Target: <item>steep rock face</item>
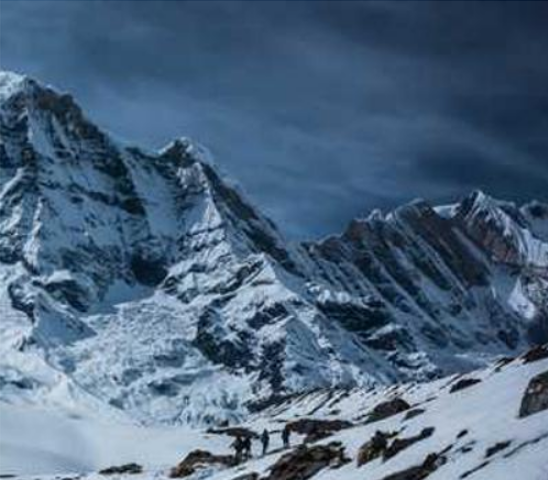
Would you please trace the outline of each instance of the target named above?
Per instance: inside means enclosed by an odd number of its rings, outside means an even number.
[[[304,293],[304,280],[296,257],[276,229],[207,163],[201,148],[184,139],[175,141],[157,154],[119,144],[90,123],[71,98],[24,77],[4,73],[0,81],[3,86],[0,123],[2,157],[0,207],[0,260],[11,273],[2,284],[7,310],[23,313],[26,320],[13,323],[12,346],[43,355],[46,363],[97,396],[146,420],[208,421],[217,416],[241,414],[242,402],[256,395],[342,384],[368,383],[397,377],[397,370],[316,309]]]
[[[202,148],[183,138],[156,153],[119,143],[90,122],[72,98],[25,77],[3,72],[0,77],[0,306],[6,321],[0,345],[4,354],[0,378],[28,380],[25,395],[45,395],[56,382],[65,382],[146,422],[205,422],[242,416],[247,401],[329,386],[363,386],[405,379],[425,379],[478,366],[494,356],[513,354],[548,335],[546,249],[548,208],[537,202],[518,208],[476,193],[451,208],[435,208],[419,200],[385,215],[378,213],[352,222],[344,233],[316,243],[289,244],[272,224],[237,189],[219,175]],[[24,369],[25,357],[39,364],[34,372]]]
[[[414,202],[384,216],[376,211],[366,219],[353,221],[343,234],[305,247],[311,261],[312,276],[317,283],[318,307],[359,336],[366,345],[381,351],[403,372],[419,371],[422,378],[445,372],[469,368],[474,356],[469,353],[513,351],[521,349],[531,340],[541,341],[545,332],[544,307],[545,284],[542,276],[547,271],[540,263],[537,268],[538,275],[534,274],[524,257],[516,256],[516,262],[510,267],[494,254],[497,250],[492,242],[482,244],[476,239],[484,237],[462,220],[462,212],[470,199],[452,208],[450,215],[421,201]],[[514,241],[522,251],[522,235]],[[529,316],[523,314],[527,308]]]

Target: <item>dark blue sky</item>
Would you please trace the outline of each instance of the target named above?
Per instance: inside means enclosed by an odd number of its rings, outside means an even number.
[[[341,230],[350,219],[377,207],[388,208],[417,197],[443,202],[480,187],[495,195],[519,201],[534,197],[548,200],[548,2],[344,2],[124,1],[0,0],[0,68],[26,73],[74,94],[93,119],[121,138],[156,149],[178,136],[190,136],[209,147],[218,163],[291,236],[310,237]]]

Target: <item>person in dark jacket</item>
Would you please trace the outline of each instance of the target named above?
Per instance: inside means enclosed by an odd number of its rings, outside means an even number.
[[[240,464],[242,460],[242,456],[244,448],[244,444],[243,440],[241,436],[237,436],[233,443],[231,445],[235,452],[235,455],[236,463]]]
[[[261,435],[262,451],[263,456],[267,454],[269,443],[270,438],[269,436],[269,432],[265,429],[264,429]]]
[[[250,436],[245,436],[243,439],[242,444],[243,450],[242,448],[243,458],[247,460],[247,459],[251,458],[252,454],[252,441]]]
[[[282,439],[284,447],[285,448],[289,448],[290,446],[290,430],[288,426],[286,425],[283,430],[282,433]]]

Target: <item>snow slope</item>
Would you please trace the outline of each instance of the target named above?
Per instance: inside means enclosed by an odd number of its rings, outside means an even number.
[[[207,470],[187,478],[194,479],[229,480],[253,471],[265,476],[270,468],[287,451],[275,452],[281,447],[278,433],[286,422],[300,418],[339,419],[349,420],[356,425],[318,442],[326,444],[336,440],[342,443],[351,462],[335,470],[327,468],[315,475],[313,480],[365,479],[380,480],[388,475],[421,463],[429,453],[446,450],[447,461],[427,478],[432,479],[454,480],[488,462],[465,478],[509,480],[519,477],[524,480],[544,480],[548,472],[548,410],[523,418],[517,418],[524,390],[532,377],[548,369],[548,359],[526,364],[519,359],[505,365],[498,365],[471,373],[466,377],[482,380],[471,387],[451,393],[450,388],[461,377],[455,376],[427,383],[413,383],[367,390],[361,389],[319,391],[289,399],[250,417],[243,425],[259,433],[265,427],[272,432],[271,454],[264,457],[257,456],[239,467],[222,470]],[[135,461],[145,467],[145,474],[126,478],[166,478],[170,468],[193,449],[202,448],[217,454],[230,454],[227,437],[197,432],[189,433],[186,427],[170,428],[137,427],[110,420],[109,424],[92,423],[89,417],[69,418],[53,412],[35,417],[36,407],[21,409],[0,402],[0,417],[7,428],[2,439],[1,472],[31,473],[40,469],[28,466],[28,458],[47,459],[42,473],[67,473]],[[376,431],[397,432],[400,438],[411,437],[427,427],[434,427],[433,436],[412,445],[387,461],[377,459],[360,467],[356,464],[357,451]],[[406,420],[405,412],[371,424],[364,423],[367,413],[380,402],[395,397],[403,398],[414,408],[424,409],[424,413]],[[36,435],[36,424],[45,427],[56,441],[45,444],[50,456],[43,457],[36,442],[26,451],[26,443]],[[501,442],[510,442],[506,447],[487,458],[486,450]],[[83,476],[90,479],[103,478],[92,473]],[[302,440],[293,434],[292,443],[297,444]]]

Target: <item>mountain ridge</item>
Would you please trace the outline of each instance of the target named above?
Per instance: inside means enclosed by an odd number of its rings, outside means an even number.
[[[406,380],[425,380],[482,366],[499,356],[515,354],[548,338],[548,207],[538,202],[519,207],[475,192],[451,207],[434,207],[420,199],[384,215],[379,212],[352,221],[344,232],[313,242],[288,242],[274,224],[220,176],[200,147],[180,138],[156,153],[120,144],[89,121],[73,99],[24,76],[0,74],[0,304],[9,320],[0,346],[6,358],[0,368],[0,377],[10,388],[24,379],[30,387],[22,393],[44,399],[55,388],[38,378],[50,368],[78,388],[145,423],[165,422],[210,423],[243,416],[250,401],[319,388],[363,386]],[[37,374],[23,367],[29,356],[44,363]]]

